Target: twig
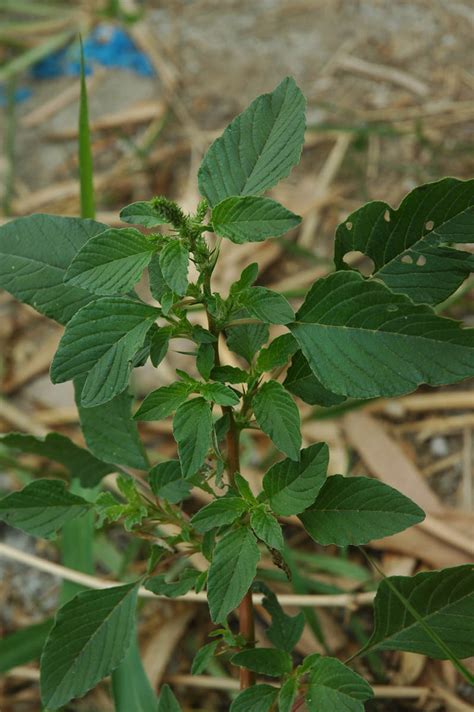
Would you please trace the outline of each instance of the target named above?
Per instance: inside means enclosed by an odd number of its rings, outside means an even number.
[[[0,397],[0,418],[5,420],[15,427],[40,437],[46,435],[48,431],[26,414],[14,405]]]
[[[339,67],[348,71],[368,76],[375,79],[385,80],[398,85],[420,96],[427,96],[429,92],[429,87],[423,82],[415,78],[405,71],[386,65],[372,63],[354,56],[346,55],[338,59],[337,63]]]
[[[82,573],[17,549],[6,544],[0,542],[0,556],[31,567],[62,579],[71,581],[93,589],[102,589],[122,585],[119,581],[105,579]],[[283,606],[310,607],[346,607],[355,608],[359,606],[372,604],[375,595],[372,591],[363,593],[324,595],[279,594],[278,599]],[[179,601],[186,601],[194,603],[207,603],[207,592],[196,593],[192,592],[173,599]],[[163,599],[171,600],[164,596],[159,596],[141,587],[138,592],[140,597],[158,600]],[[263,594],[253,594],[252,598],[255,605],[261,605],[263,598]]]
[[[474,391],[456,391],[448,392],[445,391],[432,393],[411,395],[390,401],[384,400],[377,400],[367,405],[366,412],[382,411],[386,408],[388,403],[396,405],[407,411],[420,412],[436,410],[453,410],[467,408],[474,409]]]
[[[204,689],[227,690],[239,690],[239,684],[237,680],[232,678],[219,678],[208,675],[198,675],[176,674],[165,677],[166,681],[173,684],[199,688]],[[431,691],[429,687],[406,686],[380,685],[376,685],[371,688],[374,690],[375,697],[389,699],[423,699],[430,695]]]

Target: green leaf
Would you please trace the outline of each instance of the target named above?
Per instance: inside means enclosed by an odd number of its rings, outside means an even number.
[[[0,437],[0,443],[23,453],[29,453],[38,455],[60,463],[70,474],[72,478],[77,478],[84,487],[94,487],[107,474],[111,473],[114,468],[97,459],[86,450],[78,446],[67,437],[58,433],[48,433],[45,438],[19,433],[9,433]]]
[[[280,525],[272,514],[267,510],[264,504],[258,506],[251,512],[250,523],[255,535],[269,547],[278,551],[282,551],[284,547],[283,534]]]
[[[135,610],[138,587],[138,583],[134,583],[98,591],[87,591],[79,594],[58,611],[54,625],[46,642],[41,661],[41,692],[43,704],[52,709],[57,709],[74,698],[82,696],[119,665],[124,658],[133,636],[135,624]]]
[[[182,712],[181,708],[169,686],[166,684],[161,687],[161,691],[159,697],[158,707],[157,712]]]
[[[217,648],[219,644],[218,640],[209,643],[200,648],[194,657],[191,669],[191,675],[199,675],[206,671],[215,654]]]
[[[393,488],[374,479],[365,477],[344,477],[340,475],[335,475],[328,478],[312,506],[299,516],[306,530],[314,540],[325,546],[332,544],[340,546],[365,544],[376,538],[382,538],[404,530],[424,520],[424,512],[411,500]]]
[[[238,404],[240,399],[238,395],[230,388],[220,383],[208,383],[202,385],[200,388],[200,393],[205,399],[223,406],[233,406]]]
[[[240,517],[243,513],[247,511],[247,505],[245,501],[239,497],[233,496],[225,496],[216,499],[199,510],[191,519],[191,523],[198,532],[203,533],[224,525],[230,525]]]
[[[293,357],[291,365],[287,372],[286,378],[283,384],[288,391],[302,399],[305,403],[327,407],[340,404],[345,401],[345,396],[338,395],[333,393],[322,385],[312,371],[306,359],[299,349]]]
[[[413,577],[389,576],[389,584],[384,578],[379,585],[374,603],[375,619],[374,631],[366,647],[381,650],[400,650],[423,654],[435,659],[447,659],[449,655],[429,635],[426,629],[410,611],[390,587],[394,587],[416,612],[425,625],[431,629],[457,657],[466,658],[474,655],[474,619],[472,615],[474,600],[474,568],[471,563],[438,571],[420,573]]]
[[[186,401],[192,390],[191,385],[178,381],[167,386],[164,386],[151,392],[145,399],[140,407],[134,415],[134,420],[152,421],[164,419],[173,413],[180,405]]]
[[[93,407],[107,402],[126,388],[131,370],[131,361],[134,355],[142,345],[147,334],[157,317],[158,310],[145,304],[122,297],[105,297],[85,306],[72,318],[68,324],[52,363],[51,376],[53,383],[60,383],[84,374],[88,374],[83,386],[80,403],[85,407]]]
[[[266,343],[269,337],[269,330],[267,324],[250,324],[235,326],[226,329],[227,344],[230,350],[236,353],[246,359],[248,363],[251,363],[255,355],[262,345]],[[235,319],[247,318],[250,313],[246,310],[242,310],[234,315]]]
[[[192,477],[203,464],[212,442],[212,435],[213,425],[210,405],[203,398],[199,397],[181,404],[176,411],[173,424],[173,434],[178,446],[179,457],[184,478]]]
[[[258,356],[256,366],[257,370],[261,372],[266,371],[270,371],[278,367],[284,366],[290,358],[298,349],[298,345],[292,334],[286,333],[274,339],[267,348],[261,350]]]
[[[239,293],[238,301],[241,306],[247,310],[250,315],[266,323],[273,324],[287,324],[293,320],[295,316],[293,310],[287,300],[281,295],[269,289],[262,287],[252,287]]]
[[[188,286],[188,272],[189,252],[186,246],[177,239],[171,239],[163,248],[160,253],[159,260],[160,267],[165,281],[170,289],[175,293],[181,296],[185,294]]]
[[[234,482],[237,490],[241,497],[252,506],[256,505],[258,502],[253,493],[249,483],[247,479],[243,477],[240,473],[234,473]]]
[[[284,651],[271,648],[257,648],[244,650],[238,653],[231,658],[231,664],[245,668],[257,673],[269,676],[278,677],[292,672],[292,660],[290,655]]]
[[[29,305],[42,314],[64,324],[82,307],[98,297],[81,288],[63,283],[66,271],[76,254],[91,237],[106,230],[107,226],[92,220],[45,215],[32,215],[13,220],[0,227],[0,287],[8,291],[19,300]]]
[[[152,577],[145,583],[145,588],[157,595],[164,595],[173,598],[186,594],[193,588],[200,574],[198,571],[192,568],[186,568],[176,581],[168,581],[168,574],[160,574]]]
[[[364,712],[363,702],[373,696],[373,692],[369,684],[360,676],[335,658],[327,657],[321,657],[313,664],[310,674],[309,686],[306,699],[309,712],[322,712],[328,710],[344,710],[344,712]]]
[[[29,484],[20,491],[13,492],[0,500],[0,520],[4,521],[11,526],[21,529],[32,535],[45,538],[52,538],[65,523],[84,514],[91,508],[91,504],[81,497],[77,497],[66,490],[65,484],[62,480],[40,479]]]
[[[199,373],[205,380],[209,380],[215,361],[215,350],[213,344],[209,343],[201,343],[198,348],[196,356],[196,366]]]
[[[228,614],[238,606],[250,587],[256,573],[257,564],[260,558],[259,551],[254,534],[247,527],[240,527],[226,533],[217,543],[214,552],[208,578],[208,600],[212,622],[223,622]]]
[[[292,711],[298,689],[298,683],[297,679],[293,678],[289,678],[282,686],[279,693],[278,700],[278,712],[290,712]]]
[[[211,146],[205,156],[198,173],[199,190],[212,206],[230,196],[259,194],[271,187],[289,174],[291,170],[299,161],[304,140],[305,124],[305,98],[292,78],[286,77],[272,93],[258,96],[245,111],[236,117],[223,133]]]
[[[272,621],[266,632],[266,636],[275,647],[288,653],[291,653],[301,637],[305,623],[305,618],[303,612],[300,612],[294,616],[287,615],[283,610],[275,594],[263,583],[259,581],[254,585],[254,589],[262,592],[264,596],[262,604],[266,611],[271,615]]]
[[[123,222],[135,225],[141,225],[147,228],[152,228],[158,225],[165,224],[168,222],[167,218],[161,214],[158,208],[154,205],[153,200],[149,201],[139,201],[131,204],[123,208],[120,213],[120,217]]]
[[[167,353],[172,332],[172,327],[164,327],[156,330],[151,337],[150,352],[150,356],[152,363],[155,368],[163,361]]]
[[[150,471],[149,476],[149,480],[151,488],[156,497],[162,498],[173,504],[180,502],[189,496],[191,486],[190,482],[183,478],[180,464],[178,460],[170,460],[155,465]]]
[[[268,198],[251,196],[243,197],[229,197],[217,204],[212,211],[212,225],[216,234],[227,238],[237,244],[243,244],[247,242],[259,242],[271,237],[277,237],[297,226],[301,221],[300,217],[288,210],[277,202]]]
[[[216,381],[233,384],[246,383],[248,379],[248,373],[241,368],[225,365],[212,368],[211,378]]]
[[[263,489],[269,500],[270,505],[275,513],[286,516],[298,514],[313,504],[326,479],[329,456],[328,446],[324,443],[316,443],[301,451],[299,463],[289,459],[278,462],[271,467],[263,477]]]
[[[170,294],[170,289],[163,275],[160,264],[160,255],[158,254],[153,255],[148,268],[150,290],[152,295],[160,304],[166,296]]]
[[[257,278],[259,269],[258,263],[252,263],[244,268],[241,274],[239,279],[231,285],[229,292],[231,296],[236,296],[242,291],[251,287]]]
[[[142,664],[138,642],[135,636],[123,661],[112,673],[112,688],[115,707],[115,712],[157,712],[157,698]]]
[[[453,249],[449,243],[474,243],[474,180],[464,181],[452,178],[446,178],[437,182],[418,187],[406,196],[397,211],[382,201],[369,203],[353,213],[338,228],[336,233],[335,260],[337,269],[347,268],[343,258],[348,251],[360,251],[372,259],[375,266],[372,276],[383,281],[392,291],[406,294],[412,301],[436,304],[443,301],[458,288],[474,268],[474,256],[468,252]]]
[[[111,228],[91,238],[76,255],[66,273],[65,278],[66,283],[81,287],[99,295],[115,295],[129,292],[141,278],[143,272],[148,265],[154,252],[155,246],[152,240],[137,230],[130,228],[115,229]]]
[[[239,693],[231,705],[230,712],[270,712],[273,704],[278,694],[278,688],[269,685],[261,684],[257,684]]]
[[[300,457],[301,438],[299,410],[291,397],[285,390],[281,384],[276,381],[267,381],[259,390],[253,400],[254,413],[258,424],[264,433],[269,436],[277,448],[286,454],[290,459],[298,461]]]
[[[83,385],[86,377],[81,377],[74,380],[75,392],[81,427],[87,446],[94,455],[104,461],[116,465],[124,465],[143,470],[148,469],[148,462],[146,454],[138,433],[136,422],[132,419],[131,412],[132,397],[125,391],[104,404],[90,408],[83,408],[80,404]]]
[[[290,326],[313,372],[325,387],[336,393],[357,398],[397,396],[414,390],[423,383],[435,386],[460,381],[474,374],[474,329],[461,329],[458,322],[436,316],[429,306],[415,305],[404,295],[392,293],[382,282],[365,280],[356,272],[337,272],[315,283],[298,313],[296,322]]]
[[[53,619],[49,618],[41,622],[28,626],[8,635],[4,635],[0,641],[0,674],[3,674],[15,667],[27,664],[40,657],[46,639],[53,624]]]

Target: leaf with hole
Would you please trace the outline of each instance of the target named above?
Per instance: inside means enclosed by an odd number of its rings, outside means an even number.
[[[346,712],[364,712],[364,706],[363,702],[373,697],[373,691],[369,684],[359,675],[350,669],[337,659],[329,657],[320,657],[313,664],[310,670],[309,686],[306,696],[306,702],[309,712],[326,712],[326,710],[340,710]]]
[[[179,458],[184,478],[192,477],[202,465],[211,446],[213,425],[210,405],[204,399],[199,397],[181,404],[176,411],[173,423],[173,433],[178,446]]]
[[[328,446],[324,443],[316,443],[301,451],[300,461],[296,462],[288,458],[273,465],[263,477],[263,489],[273,510],[277,514],[287,516],[301,513],[313,504],[319,492],[325,483],[329,457]]]
[[[267,381],[259,390],[253,400],[253,408],[258,425],[271,439],[277,448],[283,452],[292,460],[298,461],[300,457],[301,437],[299,412],[292,398],[277,381]]]
[[[423,521],[425,514],[413,501],[393,488],[376,480],[365,477],[344,477],[340,475],[335,475],[328,478],[319,493],[313,505],[299,516],[306,530],[314,540],[325,546],[332,544],[340,546],[368,544],[372,539],[393,535]]]
[[[105,297],[83,307],[69,322],[60,343],[51,367],[51,378],[54,383],[59,383],[87,374],[81,393],[81,406],[86,407],[93,407],[107,402],[126,388],[130,375],[132,358],[142,345],[148,332],[158,316],[158,310],[145,304],[123,297]]]
[[[64,524],[87,513],[92,505],[84,499],[73,494],[67,490],[64,482],[60,480],[41,479],[32,482],[21,490],[10,494],[0,499],[0,519],[11,526],[18,528],[34,536],[46,538],[51,538],[55,536],[57,531],[62,528]]]
[[[288,175],[293,167],[299,162],[304,140],[305,124],[305,98],[292,78],[286,77],[272,93],[262,95],[255,99],[247,109],[235,118],[220,137],[214,141],[204,157],[198,173],[199,190],[212,207],[229,196],[258,195],[273,186]]]
[[[229,531],[218,541],[214,550],[208,578],[208,600],[212,622],[223,622],[228,614],[237,607],[247,592],[255,576],[260,555],[254,534],[247,527],[241,527]]]
[[[468,252],[452,248],[453,243],[474,243],[474,180],[464,181],[453,178],[445,178],[439,181],[418,187],[406,196],[396,211],[382,201],[370,202],[350,215],[338,228],[336,233],[335,260],[337,269],[348,268],[343,258],[349,251],[361,251],[374,261],[373,277],[383,281],[392,291],[406,294],[415,302],[438,304],[451,295],[474,269],[474,256]]]
[[[379,585],[374,603],[375,625],[373,633],[367,644],[367,649],[390,650],[399,650],[417,653],[438,659],[444,659],[448,657],[445,651],[431,638],[426,629],[416,618],[391,588],[393,586],[415,611],[426,626],[430,628],[457,657],[466,658],[474,655],[474,565],[468,564],[437,571],[420,573],[413,577],[394,576],[389,578],[390,587],[385,579]]]
[[[8,291],[19,300],[33,307],[36,311],[65,325],[79,309],[98,297],[83,288],[64,283],[64,276],[75,256],[89,239],[107,229],[107,226],[93,220],[45,215],[33,215],[13,220],[0,227],[0,287]]]
[[[139,231],[132,228],[111,228],[89,239],[74,258],[65,275],[65,283],[77,286],[99,295],[116,295],[129,292],[140,279],[145,269],[148,265],[156,248],[153,240],[145,236]]]
[[[268,198],[247,195],[243,197],[229,197],[217,204],[212,211],[212,223],[215,233],[220,236],[225,237],[238,244],[243,244],[247,242],[259,242],[271,237],[277,237],[294,228],[301,222],[301,218],[284,207],[277,202]]]
[[[382,282],[364,280],[357,272],[338,272],[317,281],[312,287],[293,324],[289,327],[297,340],[313,372],[325,387],[338,394],[359,398],[401,395],[412,391],[424,383],[434,386],[457,382],[474,375],[474,329],[461,329],[459,322],[437,316],[429,306],[413,304],[405,295],[392,293]]]
[[[41,659],[41,694],[43,703],[47,708],[56,709],[68,703],[71,699],[82,696],[116,668],[124,658],[133,636],[135,627],[135,612],[138,584],[134,583],[98,591],[87,591],[79,594],[59,610],[53,627],[47,639]]]

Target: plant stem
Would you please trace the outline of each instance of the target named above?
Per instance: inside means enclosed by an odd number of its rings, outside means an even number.
[[[230,484],[234,485],[234,475],[240,471],[240,430],[236,424],[233,410],[231,406],[222,406],[222,414],[227,414],[230,420],[228,433],[226,437],[227,453],[227,471]],[[255,646],[255,633],[254,612],[251,588],[245,595],[240,604],[238,610],[240,635],[246,640],[249,646]],[[243,690],[255,685],[255,674],[249,670],[240,667],[240,689]],[[212,317],[207,310],[209,330],[217,337],[214,344],[215,354],[215,366],[220,365],[219,346],[219,332],[216,328]],[[206,274],[205,287],[206,294],[211,294],[211,272]]]
[[[236,472],[240,471],[239,444],[239,439],[240,431],[236,426],[232,411],[232,408],[226,408],[230,418],[230,425],[227,437],[227,468],[229,479],[232,483]],[[254,646],[255,638],[254,613],[251,590],[249,590],[242,600],[239,606],[239,632],[250,646]],[[240,686],[241,690],[248,688],[255,684],[255,676],[253,672],[244,668],[240,668]]]

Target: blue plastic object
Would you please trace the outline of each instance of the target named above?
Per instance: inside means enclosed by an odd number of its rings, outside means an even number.
[[[25,87],[18,87],[15,92],[15,103],[20,103],[26,100],[30,97],[32,93],[30,89]],[[5,107],[7,103],[7,97],[4,86],[0,85],[0,107]]]
[[[86,66],[86,74],[91,74],[95,63],[106,67],[122,69],[132,71],[142,76],[154,76],[154,69],[147,55],[138,49],[127,33],[121,28],[112,24],[103,23],[95,27],[83,43]],[[75,43],[55,52],[43,59],[33,66],[32,73],[34,78],[43,79],[54,78],[62,76],[76,76],[80,75],[79,42]]]

